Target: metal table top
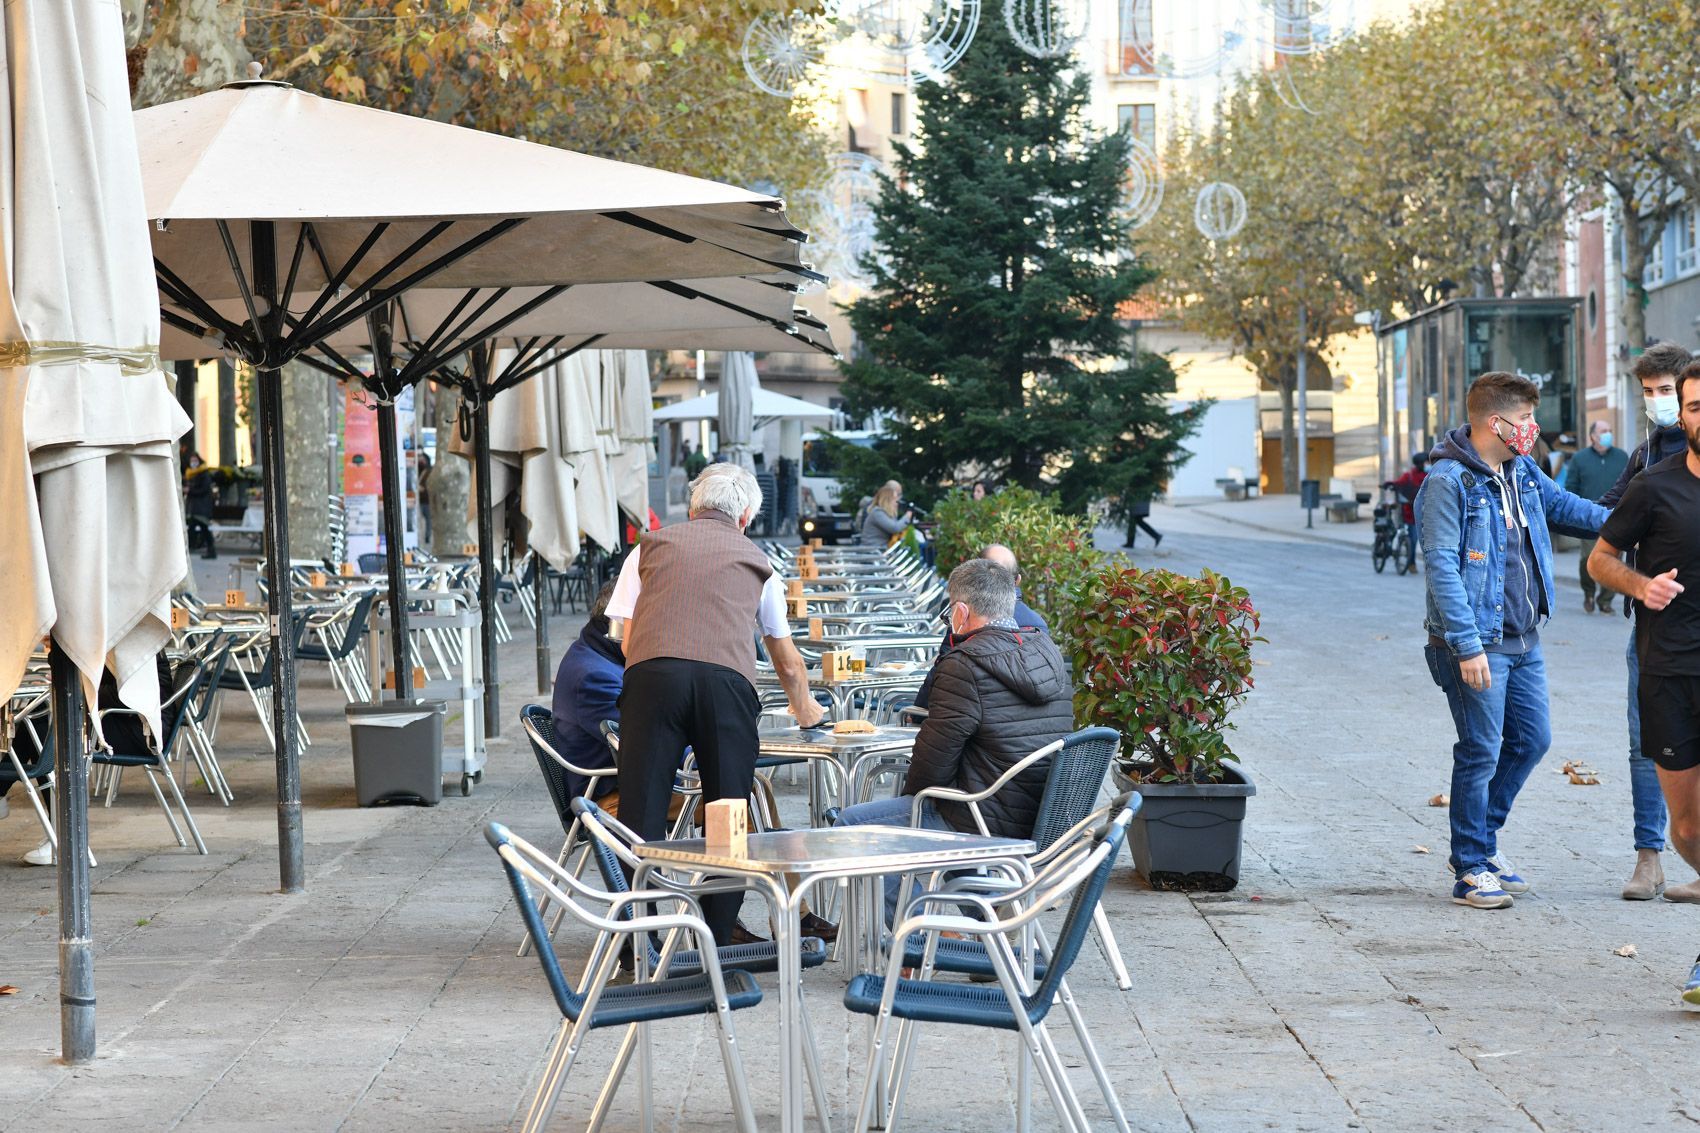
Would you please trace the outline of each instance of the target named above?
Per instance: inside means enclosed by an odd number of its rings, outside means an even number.
[[[918,729],[906,727],[881,727],[871,733],[837,734],[828,726],[802,730],[794,726],[764,727],[758,733],[761,753],[765,755],[806,754],[830,754],[853,757],[869,751],[884,750],[906,750],[913,746]]]
[[[848,874],[918,871],[954,865],[1029,856],[1036,849],[1031,841],[901,827],[859,826],[749,834],[744,854],[735,858],[722,849],[709,850],[704,839],[642,842],[632,847],[637,856],[647,861],[704,870],[768,875],[829,873]]]
[[[870,633],[815,638],[811,637],[801,639],[796,642],[799,646],[819,650],[833,650],[860,647],[877,647],[883,649],[935,649],[941,644],[942,634]]]

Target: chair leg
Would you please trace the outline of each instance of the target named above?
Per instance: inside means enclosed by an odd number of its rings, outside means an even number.
[[[863,1093],[852,1130],[856,1133],[867,1133],[874,1117],[875,1096],[882,1073],[885,1037],[891,1017],[889,1003],[883,1003],[870,1040],[869,1055]]]
[[[730,1008],[723,1001],[717,1004],[716,1013],[717,1030],[734,1113],[742,1133],[756,1133],[756,1127],[748,1085],[736,1040]],[[824,1115],[821,1128],[826,1129]]]
[[[158,784],[155,771],[151,768],[143,768],[146,777],[166,818],[178,845],[182,847],[188,845],[165,797]]]
[[[1101,904],[1094,908],[1093,921],[1098,944],[1113,972],[1118,989],[1122,991],[1131,990],[1132,983],[1117,942]]]
[[[819,1061],[818,1044],[807,1004],[800,999],[799,1006],[803,1037],[805,1066],[816,1112],[817,1120],[821,1129],[826,1130],[830,1128],[829,1114],[830,1108],[825,1089],[823,1075]]]
[[[541,1133],[548,1125],[567,1075],[575,1059],[582,1036],[581,1030],[589,1021],[582,1018],[579,1024],[564,1020],[550,1054],[544,1073],[522,1129],[522,1133]]]
[[[1070,1118],[1081,1133],[1091,1133],[1091,1125],[1086,1116],[1076,1093],[1067,1075],[1066,1067],[1047,1028],[1041,1023],[1035,1029],[1041,1047],[1046,1053],[1051,1069],[1052,1076],[1056,1079],[1060,1092],[1068,1106]]]
[[[1106,1069],[1092,1041],[1087,1027],[1065,979],[1060,982],[1059,995],[1070,1022],[1111,1114],[1119,1133],[1131,1133],[1123,1108],[1108,1077]]]
[[[196,846],[198,853],[206,855],[208,850],[200,833],[177,782],[167,765],[162,762],[160,771],[171,791]]]

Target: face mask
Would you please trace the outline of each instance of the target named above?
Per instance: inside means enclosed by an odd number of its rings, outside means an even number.
[[[1511,425],[1511,436],[1501,436],[1496,426],[1495,431],[1496,436],[1518,455],[1528,455],[1533,449],[1540,432],[1538,423],[1532,420],[1521,426]]]
[[[1608,431],[1600,434],[1598,443],[1600,447],[1610,449],[1613,445],[1614,435]]]
[[[1679,415],[1679,403],[1675,394],[1644,396],[1647,417],[1657,426],[1666,427],[1676,423]]]

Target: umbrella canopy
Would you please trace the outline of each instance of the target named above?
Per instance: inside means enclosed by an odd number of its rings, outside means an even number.
[[[282,362],[347,328],[414,286],[473,290],[539,287],[538,302],[553,298],[563,284],[708,278],[772,272],[795,283],[818,277],[801,263],[801,233],[788,223],[778,199],[721,184],[314,96],[282,84],[254,80],[135,113],[154,248],[168,323],[190,335],[210,336],[258,363]],[[414,329],[435,342],[424,365],[433,370],[452,347],[470,345],[491,333],[470,305],[437,327]],[[241,315],[233,319],[219,300],[240,300]],[[248,223],[247,240],[230,225]]]
[[[4,12],[7,111],[0,115],[0,238],[6,265],[0,303],[0,570],[12,596],[0,635],[0,687],[15,689],[31,652],[49,630],[77,667],[91,696],[110,663],[122,702],[142,712],[159,736],[159,694],[152,657],[169,636],[169,591],[188,572],[173,441],[191,427],[158,366],[159,317],[129,102],[117,3],[7,5]]]
[[[617,392],[616,431],[623,448],[611,460],[610,466],[621,512],[640,530],[647,530],[649,510],[649,470],[650,445],[653,432],[653,402],[650,388],[648,359],[645,352],[639,350],[607,351],[606,356],[617,361],[619,374]]]
[[[719,394],[719,439],[725,458],[753,472],[754,462],[750,452],[755,428],[753,406],[753,399],[760,386],[752,354],[744,351],[727,352],[723,357]]]
[[[395,300],[397,349],[406,355],[410,343],[421,342],[460,305],[469,331],[505,322],[504,339],[537,339],[539,351],[559,353],[590,346],[608,349],[748,349],[774,352],[835,351],[825,325],[794,304],[796,294],[775,276],[577,285],[539,304],[544,287],[513,288],[483,309],[464,310],[464,290],[422,287]],[[161,340],[161,355],[168,359],[197,359],[230,350],[222,339],[192,334],[167,324]],[[368,326],[363,321],[341,328],[323,343],[343,355],[369,352]],[[239,322],[246,317],[242,299],[224,299],[209,304],[222,316]],[[307,304],[297,301],[298,314],[305,313]]]
[[[760,427],[773,421],[789,419],[831,418],[834,412],[829,408],[758,387],[754,390],[751,402],[754,427]],[[656,422],[674,422],[721,418],[719,392],[664,406],[654,411],[653,417]]]

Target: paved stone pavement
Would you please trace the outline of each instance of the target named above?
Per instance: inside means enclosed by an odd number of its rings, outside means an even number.
[[[1616,898],[1632,858],[1623,733],[1623,619],[1582,615],[1573,589],[1546,633],[1557,741],[1514,813],[1503,844],[1536,886],[1509,911],[1469,911],[1448,901],[1445,812],[1424,804],[1448,785],[1450,722],[1420,656],[1421,578],[1373,574],[1364,551],[1249,528],[1206,513],[1159,507],[1152,519],[1168,538],[1136,561],[1190,572],[1208,564],[1249,587],[1265,618],[1256,692],[1240,712],[1233,744],[1260,786],[1248,815],[1246,875],[1234,893],[1191,896],[1149,892],[1124,868],[1105,897],[1137,987],[1121,995],[1091,949],[1076,967],[1075,986],[1134,1124],[1150,1130],[1601,1130],[1678,1128],[1700,1121],[1693,1069],[1700,1028],[1675,997],[1700,937],[1694,909]],[[13,865],[37,834],[22,807],[0,822],[0,977],[22,990],[0,1001],[0,1131],[219,1129],[484,1130],[518,1122],[557,1022],[534,959],[514,957],[520,927],[480,825],[493,818],[544,844],[560,831],[515,728],[493,743],[485,786],[433,809],[355,809],[336,696],[315,672],[304,695],[315,740],[306,761],[309,892],[277,896],[270,768],[246,708],[232,701],[220,740],[240,801],[228,811],[195,796],[212,855],[179,852],[139,782],[94,817],[101,1057],[87,1069],[58,1065],[52,872]],[[925,1033],[906,1128],[991,1131],[1013,1126],[1013,1055],[1009,1039],[936,1027]],[[713,1033],[694,1019],[656,1028],[661,1129],[729,1128]],[[838,1008],[845,973],[831,965],[806,976],[832,1103],[840,1116],[860,1088],[864,1031]],[[764,1129],[776,1126],[772,999],[736,1017]],[[556,1127],[581,1125],[615,1041],[595,1034],[566,1088]],[[528,637],[503,652],[507,717],[530,697]],[[1553,771],[1564,758],[1592,760],[1602,785],[1576,788]],[[1082,1067],[1075,1078],[1097,1128],[1110,1125]],[[566,932],[559,946],[569,966],[584,956],[585,934]],[[629,1087],[609,1129],[638,1128]],[[577,621],[556,619],[557,652]],[[1057,1127],[1041,1097],[1037,1128]],[[1672,881],[1690,873],[1667,854]]]

